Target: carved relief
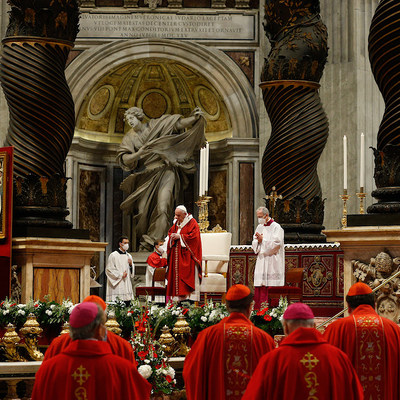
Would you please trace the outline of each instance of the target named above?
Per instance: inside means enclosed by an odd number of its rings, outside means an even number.
[[[371,258],[369,265],[358,260],[352,260],[352,266],[354,270],[353,275],[359,280],[367,284],[373,289],[377,287],[381,284],[388,278],[399,271],[400,261],[400,257],[392,258],[387,252],[380,252],[375,258]],[[377,291],[375,292],[376,304],[376,309],[379,315],[383,316],[392,320],[399,324],[400,310],[400,278],[397,277],[387,283]]]

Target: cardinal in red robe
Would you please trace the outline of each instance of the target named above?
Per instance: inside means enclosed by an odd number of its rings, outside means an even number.
[[[168,282],[166,292],[167,296],[177,301],[185,299],[196,301],[200,301],[200,292],[199,287],[202,276],[202,252],[200,230],[196,221],[186,210],[185,206],[178,206],[175,211],[175,217],[176,221],[173,226],[169,229],[167,253],[168,267],[167,278]]]
[[[62,353],[48,360],[43,362],[37,373],[32,394],[32,400],[45,400],[49,399],[66,400],[74,399],[97,400],[114,400],[131,399],[144,400],[150,398],[151,386],[138,372],[132,363],[111,353],[110,345],[104,341],[105,331],[105,315],[99,306],[89,301],[76,306],[70,315],[70,328],[73,341],[66,347]]]
[[[399,383],[400,365],[400,328],[392,321],[377,314],[375,310],[375,298],[371,288],[362,282],[358,282],[350,288],[346,300],[349,306],[350,316],[336,321],[329,325],[324,334],[325,339],[345,352],[353,363],[364,389],[365,399],[382,400],[400,400],[400,387]]]
[[[355,371],[348,357],[339,349],[329,344],[315,328],[314,317],[310,308],[302,303],[296,303],[289,306],[284,314],[283,326],[286,337],[282,342],[279,348],[262,357],[247,387],[243,400],[359,400],[364,399],[362,388]]]
[[[110,347],[112,354],[120,356],[126,359],[132,363],[136,366],[137,364],[132,347],[127,340],[124,339],[110,331],[106,331],[106,340]],[[46,351],[44,357],[44,361],[45,361],[59,354],[70,344],[72,340],[69,334],[63,334],[54,339]],[[105,312],[106,306],[104,300],[99,297],[94,295],[90,295],[85,298],[82,302],[92,302],[98,304]]]
[[[274,349],[274,341],[268,334],[254,326],[249,319],[253,305],[253,295],[248,287],[241,285],[234,285],[227,291],[226,302],[230,315],[215,325],[206,329],[199,334],[194,344],[185,359],[183,373],[188,400],[240,400],[255,369],[260,358],[268,352]]]

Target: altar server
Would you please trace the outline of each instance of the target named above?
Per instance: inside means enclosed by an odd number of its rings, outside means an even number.
[[[282,342],[279,348],[265,355],[260,361],[249,383],[243,400],[308,400],[312,399],[335,400],[358,400],[364,399],[362,388],[355,371],[349,359],[342,351],[327,343],[320,333],[315,329],[314,316],[310,308],[302,303],[296,303],[289,306],[283,316],[283,326],[286,337]]]
[[[247,286],[239,284],[231,287],[226,294],[226,304],[230,315],[215,325],[206,329],[200,333],[185,360],[183,374],[188,400],[240,400],[246,388],[248,382],[255,369],[260,358],[266,353],[274,349],[274,341],[268,334],[254,326],[249,319],[253,306],[253,294]]]
[[[129,240],[126,236],[122,236],[119,240],[119,248],[110,254],[108,260],[106,269],[107,283],[107,292],[106,297],[107,301],[113,301],[117,299],[123,300],[128,304],[133,298],[133,291],[131,279],[134,277],[135,272],[132,257],[128,252],[129,246]]]
[[[272,286],[284,286],[285,270],[284,241],[284,232],[280,225],[269,216],[269,210],[264,207],[257,208],[258,225],[255,232],[252,243],[252,247],[257,257],[254,275],[254,281],[255,293],[254,291],[255,308],[260,309],[267,306],[268,301],[267,294],[267,287]]]
[[[366,399],[400,400],[400,386],[399,382],[400,366],[400,328],[392,321],[377,314],[375,310],[375,298],[371,288],[363,282],[359,282],[350,287],[346,299],[349,308],[350,316],[338,320],[329,325],[324,334],[325,339],[330,343],[338,347],[346,353],[354,365],[363,387]]]
[[[150,398],[151,386],[138,372],[133,364],[122,358],[112,354],[109,344],[104,341],[106,329],[104,325],[105,317],[103,310],[96,303],[87,302],[77,305],[73,310],[70,317],[70,333],[73,340],[62,353],[48,360],[43,362],[37,373],[32,395],[32,400],[45,400],[49,399],[66,400],[76,399],[99,400],[116,400],[131,399],[144,400]]]
[[[153,279],[154,273],[157,268],[165,268],[167,265],[167,260],[164,256],[164,250],[163,246],[164,244],[164,240],[159,240],[154,243],[154,252],[149,255],[147,259],[146,280],[146,286],[151,287],[153,283]],[[165,296],[155,296],[154,301],[160,303],[165,303]],[[159,287],[165,287],[165,281],[163,282],[154,282],[154,286]]]
[[[136,366],[137,364],[132,347],[127,340],[124,339],[110,331],[106,331],[106,340],[110,347],[113,354],[120,356],[126,359],[132,363]],[[53,339],[50,345],[47,349],[44,356],[45,361],[61,353],[72,341],[69,333],[67,333],[56,337],[58,338]],[[95,303],[101,307],[104,312],[106,309],[106,304],[103,299],[95,295],[90,295],[85,298],[82,302],[90,302]]]

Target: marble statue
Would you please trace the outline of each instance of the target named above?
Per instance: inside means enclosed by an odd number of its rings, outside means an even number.
[[[400,257],[392,258],[387,252],[381,252],[375,257],[370,259],[370,263],[366,264],[358,260],[352,260],[352,264],[354,271],[354,276],[361,281],[367,284],[373,289],[374,289],[399,270],[400,266]],[[397,277],[387,283],[376,292],[376,308],[379,315],[390,319],[399,324],[400,316],[400,278]]]
[[[155,119],[150,119],[147,123],[143,122],[145,115],[142,109],[133,106],[125,112],[125,119],[131,127],[124,137],[118,151],[117,160],[122,169],[132,173],[121,183],[121,188],[127,195],[126,199],[121,203],[121,209],[133,215],[137,241],[139,241],[139,250],[152,250],[155,241],[164,238],[170,225],[175,203],[179,202],[181,194],[188,184],[188,175],[195,173],[196,167],[193,154],[205,145],[205,126],[206,122],[201,108],[195,108],[189,117],[185,118],[178,114],[171,115],[167,114]]]

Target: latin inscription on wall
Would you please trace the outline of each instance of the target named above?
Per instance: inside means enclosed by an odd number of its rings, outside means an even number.
[[[111,14],[101,13],[87,13],[83,12],[80,17],[80,30],[78,38],[87,39],[156,38],[219,41],[224,40],[246,42],[255,42],[257,38],[257,19],[258,15],[256,12],[243,14],[236,13],[206,14],[196,14],[154,13]]]

